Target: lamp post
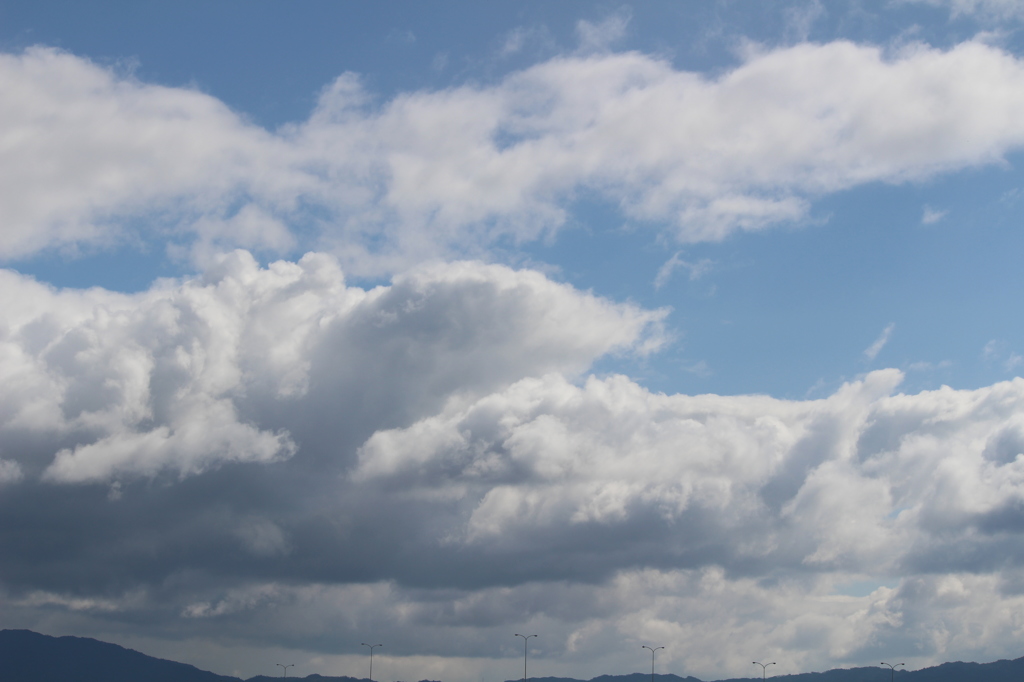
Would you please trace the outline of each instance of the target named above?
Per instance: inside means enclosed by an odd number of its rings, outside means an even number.
[[[279,663],[275,665],[277,665],[283,668],[284,673],[283,675],[286,679],[287,675],[287,669],[290,667],[294,667],[295,664],[290,664],[286,665],[280,664]]]
[[[893,665],[883,662],[881,662],[881,666],[882,665],[890,667],[891,671],[891,680],[894,680],[894,673],[895,667],[903,666],[904,664],[905,663],[900,663]]]
[[[777,664],[774,662],[772,662],[765,664],[760,663],[755,661],[751,663],[754,664],[761,665],[763,669],[763,680],[767,679],[766,678],[766,670],[767,666]]]
[[[376,647],[382,646],[382,644],[377,644],[371,645],[366,643],[362,643],[361,645],[370,647],[370,675],[369,680],[372,682],[372,673],[373,653],[373,649]]]
[[[534,637],[539,637],[535,634],[531,635],[524,635],[517,633],[514,635],[518,637],[523,637],[524,641],[524,674],[523,678],[524,682],[526,682],[527,678],[527,643],[529,638]]]
[[[654,682],[655,658],[655,652],[660,649],[664,649],[666,647],[661,646],[654,648],[650,647],[646,645],[642,645],[642,647],[651,651],[652,657],[652,668],[651,681]]]

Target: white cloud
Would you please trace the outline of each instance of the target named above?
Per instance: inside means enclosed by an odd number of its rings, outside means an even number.
[[[269,201],[289,184],[291,196],[306,180],[286,169],[292,152],[280,138],[244,122],[218,100],[194,91],[150,85],[118,76],[87,61],[57,51],[34,48],[20,55],[0,55],[0,88],[5,94],[0,110],[5,161],[0,166],[4,189],[0,221],[4,226],[0,256],[14,259],[46,248],[108,242],[121,236],[130,217],[173,209],[167,229],[177,232],[190,215],[218,217],[242,191]],[[261,234],[250,235],[240,228],[232,238],[259,243]]]
[[[657,274],[654,281],[654,285],[655,289],[659,289],[667,284],[675,270],[681,268],[688,270],[689,274],[689,280],[694,281],[698,280],[710,271],[713,265],[711,260],[706,258],[694,263],[688,262],[681,258],[683,252],[679,251],[674,254],[671,258],[662,265]]]
[[[261,428],[246,411],[254,401],[300,403],[309,396],[310,382],[326,376],[340,383],[324,391],[351,390],[365,380],[375,382],[399,412],[402,401],[387,391],[400,391],[405,400],[443,401],[453,392],[472,393],[474,386],[487,386],[504,376],[555,370],[572,374],[586,369],[595,357],[617,349],[648,353],[660,345],[660,322],[665,313],[620,306],[549,281],[537,273],[469,263],[424,268],[371,291],[346,286],[340,271],[331,257],[309,254],[298,263],[279,262],[261,270],[247,252],[222,257],[200,280],[159,284],[147,292],[130,296],[101,291],[56,291],[9,271],[0,271],[5,332],[0,342],[0,375],[8,389],[0,400],[0,433],[31,433],[55,445],[44,478],[62,482],[100,481],[123,476],[154,476],[166,470],[187,477],[228,462],[271,463],[294,455],[297,445],[286,428]],[[3,462],[4,480],[17,481],[21,470],[16,461]],[[409,376],[374,376],[371,372],[405,368]],[[255,544],[282,544],[260,530]],[[329,357],[343,348],[355,365]],[[405,379],[418,379],[423,385],[399,388]]]
[[[0,57],[0,125],[6,152],[0,166],[0,221],[4,226],[1,256],[10,260],[51,248],[76,249],[136,237],[185,243],[199,256],[236,246],[286,252],[311,233],[317,245],[332,250],[353,273],[397,272],[426,258],[483,254],[497,239],[532,240],[561,227],[578,190],[594,190],[618,205],[628,218],[660,225],[681,243],[722,239],[733,233],[805,218],[812,199],[869,181],[899,182],[995,161],[1024,142],[1024,69],[1018,59],[992,46],[970,41],[945,51],[914,44],[893,52],[845,41],[751,52],[741,66],[713,78],[674,69],[669,63],[636,52],[579,54],[550,59],[491,84],[408,93],[376,106],[353,74],[345,74],[324,90],[309,120],[271,132],[252,125],[207,94],[137,82],[68,54],[40,48]],[[623,21],[616,20],[596,33],[608,38]]]
[[[448,626],[482,627],[472,614],[494,599],[533,603],[530,622],[567,634],[548,670],[582,665],[595,675],[608,665],[603,656],[624,638],[670,644],[674,664],[698,675],[744,674],[736,662],[753,641],[794,672],[841,664],[865,664],[900,647],[919,651],[911,666],[964,657],[991,659],[1015,652],[1017,591],[1008,589],[1006,563],[1019,547],[1020,502],[1024,497],[1024,382],[1017,380],[974,391],[937,390],[914,395],[892,394],[901,374],[887,369],[845,386],[826,400],[795,402],[756,396],[668,396],[652,394],[624,378],[593,379],[576,387],[555,376],[524,380],[474,403],[454,405],[407,428],[377,432],[363,447],[355,480],[395,496],[422,500],[438,511],[454,505],[466,510],[443,537],[447,547],[473,547],[513,563],[588,566],[605,560],[620,567],[598,587],[537,583],[502,592],[473,590],[435,607],[395,595],[396,615],[436,608]],[[879,587],[864,597],[836,596],[849,580],[884,579],[901,574],[898,588]],[[485,609],[494,622],[517,627],[523,616],[511,604]],[[629,568],[633,563],[674,567],[645,571]]]
[[[941,547],[968,541],[973,527],[996,523],[1024,496],[1019,417],[1024,401],[1024,382],[1019,380],[976,391],[939,390],[911,396],[890,394],[902,375],[885,369],[844,387],[827,399],[797,403],[763,397],[671,396],[651,394],[622,377],[590,381],[578,388],[555,376],[523,380],[475,403],[453,406],[410,427],[376,432],[361,450],[358,481],[402,481],[390,488],[421,499],[464,500],[472,509],[450,540],[520,554],[563,546],[587,550],[581,536],[598,546],[640,522],[659,539],[654,551],[638,537],[636,551],[670,555],[680,564],[720,563],[727,568],[754,563],[801,565],[808,570],[885,573],[918,561],[938,571],[951,570],[964,559],[942,554]],[[994,536],[975,546],[976,561],[997,562]]]
[[[921,223],[924,225],[929,225],[937,223],[941,220],[948,214],[948,210],[943,210],[935,209],[929,206],[924,206],[922,214]]]
[[[895,323],[890,323],[883,330],[879,336],[868,348],[863,351],[865,358],[869,361],[874,361],[878,354],[887,343],[895,327]]]

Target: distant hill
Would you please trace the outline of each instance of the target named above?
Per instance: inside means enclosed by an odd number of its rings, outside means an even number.
[[[1024,657],[1013,660],[1002,660],[984,664],[955,662],[913,671],[896,669],[895,678],[898,682],[1020,682],[1024,679]],[[863,667],[786,675],[771,675],[767,678],[777,682],[889,682],[893,674],[888,668],[876,667]],[[594,678],[588,682],[650,682],[651,674],[635,673],[626,675],[605,675]],[[672,674],[656,674],[654,682],[702,682],[694,677],[682,677]],[[549,677],[531,677],[529,682],[587,682],[571,678]],[[748,678],[733,678],[717,682],[752,682],[759,678],[755,674]],[[522,682],[520,678],[506,682]]]
[[[651,682],[651,674],[636,673],[621,675],[604,675],[596,677],[589,681],[575,680],[572,678],[550,677],[530,677],[528,682]],[[690,676],[684,678],[674,674],[655,674],[655,682],[703,682],[697,678]],[[506,681],[509,682],[522,682],[522,678]]]
[[[310,674],[305,677],[289,676],[287,680],[303,680],[307,682],[371,682],[366,678],[357,678],[346,676],[341,676],[335,677],[316,674]],[[260,675],[248,679],[244,682],[281,682],[283,676],[270,676]],[[233,678],[229,678],[237,682],[241,682]]]
[[[116,645],[88,638],[66,636],[53,637],[26,630],[0,630],[0,681],[5,682],[242,682],[239,678],[219,675],[185,664],[153,657]],[[371,682],[364,678],[322,676],[314,674],[302,678],[288,678],[310,682]],[[246,682],[281,682],[281,677],[261,676],[251,678]]]
[[[53,637],[26,630],[0,630],[0,680],[7,682],[243,682],[237,678],[204,671],[190,665],[156,658],[116,645],[82,637]],[[914,671],[897,670],[895,676],[898,682],[1020,682],[1024,679],[1024,658],[982,664],[955,662]],[[774,682],[889,682],[891,674],[887,668],[865,667],[820,672],[770,676]],[[650,674],[634,673],[625,675],[603,675],[587,681],[556,677],[531,677],[529,682],[650,682]],[[366,678],[313,676],[288,678],[306,682],[369,682]],[[682,677],[672,674],[657,674],[653,682],[702,682],[694,677]],[[280,682],[280,677],[260,675],[245,682]],[[719,682],[752,682],[757,676],[725,680]],[[519,678],[507,682],[520,682]]]
[[[914,671],[896,670],[895,677],[897,682],[1018,682],[1024,679],[1024,657],[1013,660],[1002,660],[985,664],[957,662],[947,663]],[[780,682],[888,682],[893,677],[889,668],[875,667],[861,667],[863,668],[837,669],[824,672],[773,676],[769,678]],[[751,680],[742,678],[722,682],[749,682]]]
[[[11,682],[239,682],[236,678],[222,676],[185,664],[151,657],[130,649],[88,638],[74,637],[52,637],[25,630],[0,630],[0,677]]]

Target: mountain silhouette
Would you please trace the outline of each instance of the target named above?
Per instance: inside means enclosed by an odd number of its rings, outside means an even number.
[[[191,665],[156,658],[116,645],[82,637],[53,637],[26,630],[1,630],[0,635],[0,663],[3,679],[19,682],[238,682],[237,678],[227,677],[201,670]]]
[[[0,630],[0,678],[6,682],[243,682],[237,678],[201,670],[191,665],[152,657],[117,645],[82,637],[53,637],[26,630]],[[897,670],[894,675],[898,682],[1018,682],[1024,678],[1024,658],[986,663],[951,662],[915,671]],[[786,675],[771,675],[773,682],[889,682],[893,674],[888,668],[865,667]],[[530,677],[528,682],[649,682],[652,675],[641,673],[622,675],[601,675],[588,681],[559,677]],[[370,682],[366,678],[334,677],[312,674],[305,677],[288,678],[307,682]],[[701,682],[699,678],[657,673],[653,682]],[[259,676],[250,678],[245,682],[280,682],[281,676]],[[756,682],[756,675],[746,678],[734,678],[718,682]],[[521,682],[519,677],[507,682]]]
[[[152,657],[127,648],[93,639],[73,636],[53,637],[26,630],[0,630],[0,681],[5,682],[242,682],[239,678],[220,675],[199,669],[191,665]],[[314,674],[294,679],[309,682],[371,682],[364,678],[324,676]],[[281,676],[259,676],[250,678],[245,682],[281,682]]]

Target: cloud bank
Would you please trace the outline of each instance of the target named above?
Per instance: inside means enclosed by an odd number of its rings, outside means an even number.
[[[658,349],[664,313],[610,302],[531,272],[469,262],[420,268],[370,291],[347,285],[335,258],[317,253],[260,268],[247,252],[234,252],[196,279],[160,282],[138,295],[53,289],[9,271],[3,272],[1,371],[5,386],[0,425],[0,513],[20,523],[0,525],[0,569],[4,575],[2,624],[117,633],[130,623],[137,638],[214,638],[242,662],[265,643],[322,654],[345,654],[367,632],[386,633],[396,675],[440,655],[453,679],[514,654],[508,635],[522,626],[545,632],[535,660],[550,673],[597,673],[616,662],[620,642],[668,644],[665,664],[697,675],[743,674],[751,645],[794,670],[867,662],[897,650],[920,664],[948,658],[994,658],[1015,652],[1024,582],[1018,568],[1024,547],[1024,379],[969,391],[946,388],[910,395],[899,393],[900,371],[874,371],[821,400],[789,401],[766,396],[668,395],[653,393],[626,377],[588,375],[592,362],[608,353],[646,353]]]
[[[803,220],[818,196],[868,182],[906,182],[963,167],[997,162],[1024,142],[1024,65],[1013,55],[981,42],[966,42],[944,51],[916,43],[891,50],[839,41],[766,50],[751,47],[742,64],[714,78],[681,70],[646,54],[597,52],[557,57],[491,82],[403,94],[378,102],[354,74],[344,74],[324,89],[309,119],[271,131],[255,126],[208,94],[146,83],[48,47],[0,56],[0,125],[5,158],[0,195],[1,257],[10,261],[53,249],[80,250],[143,238],[206,261],[215,252],[238,247],[285,255],[310,246],[336,254],[351,274],[394,273],[424,259],[481,256],[498,243],[533,241],[566,225],[570,205],[589,191],[616,205],[628,220],[652,225],[680,243],[720,240],[735,232]]]

